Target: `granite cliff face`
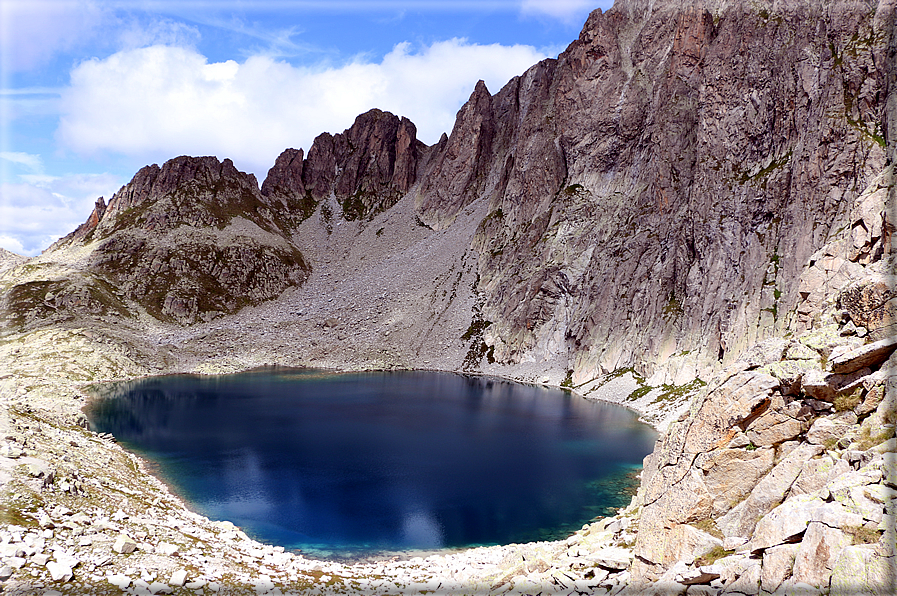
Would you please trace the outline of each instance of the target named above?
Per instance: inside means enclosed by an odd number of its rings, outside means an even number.
[[[888,3],[777,3],[771,10],[744,3],[665,3],[625,2],[606,14],[592,13],[578,40],[556,59],[539,63],[493,96],[480,84],[459,114],[454,131],[415,195],[424,221],[436,227],[448,226],[460,209],[479,201],[490,205],[473,244],[479,252],[477,293],[483,297],[483,316],[493,323],[484,336],[498,362],[566,358],[575,383],[623,367],[634,366],[645,375],[665,368],[661,381],[689,378],[720,361],[729,362],[748,344],[788,325],[799,296],[797,281],[801,270],[829,233],[844,225],[847,208],[885,164],[884,114],[888,87],[888,37],[893,21]]]

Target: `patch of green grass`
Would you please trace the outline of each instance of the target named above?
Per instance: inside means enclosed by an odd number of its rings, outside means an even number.
[[[561,382],[560,386],[565,388],[572,389],[573,387],[573,380],[572,382],[573,370],[568,368],[565,379]]]
[[[852,392],[837,395],[834,400],[834,407],[837,412],[852,410],[862,402],[863,398],[863,387],[858,387]]]
[[[684,311],[680,302],[676,297],[674,292],[670,292],[667,303],[662,310],[662,314],[665,319],[676,318],[680,316]]]
[[[482,334],[485,329],[489,327],[492,323],[491,321],[487,321],[478,316],[475,316],[472,321],[468,329],[460,338],[461,340],[466,341]]]
[[[862,426],[856,441],[859,449],[865,451],[890,439],[895,437],[895,427],[887,428],[874,434],[869,426]]]
[[[873,544],[878,542],[881,538],[882,532],[877,529],[873,529],[862,526],[850,526],[842,528],[846,534],[850,535],[854,544]]]
[[[723,539],[724,536],[713,519],[709,519],[702,520],[698,522],[692,523],[690,525],[719,539]]]
[[[720,559],[735,553],[735,550],[727,550],[720,546],[714,546],[711,550],[696,559],[695,564],[699,566],[711,565]]]
[[[642,385],[629,394],[625,399],[625,401],[635,401],[643,397],[653,389],[653,387],[646,385]]]
[[[573,184],[568,186],[562,191],[565,196],[570,197],[585,192],[584,187],[580,184]]]

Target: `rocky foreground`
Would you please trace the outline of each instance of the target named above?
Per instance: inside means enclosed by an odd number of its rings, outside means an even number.
[[[430,148],[416,140],[413,123],[377,109],[362,115],[345,133],[320,135],[308,152],[288,148],[260,184],[225,159],[181,157],[143,170],[71,234],[33,260],[0,251],[0,585],[6,594],[282,593],[441,594],[897,594],[895,318],[895,181],[897,151],[897,37],[893,2],[627,2],[591,15],[578,39],[556,59],[537,64],[494,95],[478,84],[449,135]],[[263,365],[305,366],[344,370],[415,368],[470,372],[558,386],[634,408],[662,432],[629,507],[560,541],[403,556],[353,563],[316,560],[254,541],[229,523],[196,515],[151,474],[151,466],[88,428],[82,411],[90,384],[155,374],[235,372]]]

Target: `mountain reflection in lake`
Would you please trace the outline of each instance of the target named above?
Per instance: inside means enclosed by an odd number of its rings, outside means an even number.
[[[226,376],[174,376],[150,378],[99,387],[87,414],[95,431],[113,433],[122,444],[159,464],[159,475],[195,509],[210,518],[231,520],[259,540],[320,555],[357,556],[376,552],[522,542],[562,537],[596,516],[628,504],[627,487],[657,435],[626,409],[577,397],[563,391],[485,378],[434,372],[328,373],[306,370],[268,369]]]

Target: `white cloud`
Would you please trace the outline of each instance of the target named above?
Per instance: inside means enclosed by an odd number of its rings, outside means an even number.
[[[43,172],[43,163],[40,155],[30,154],[22,152],[1,151],[0,154],[0,159],[16,164],[21,165],[25,167],[32,172],[37,173]]]
[[[568,24],[581,24],[583,17],[596,8],[602,8],[606,10],[612,6],[613,0],[598,2],[594,0],[521,0],[521,12],[525,15],[532,14],[545,15],[559,20]]]
[[[83,43],[92,36],[105,14],[96,2],[88,0],[2,0],[0,4],[0,54],[3,68],[9,71],[26,70],[44,62],[60,51],[65,51]]]
[[[493,94],[513,76],[545,57],[545,53],[530,46],[476,45],[454,38],[413,52],[407,43],[399,44],[378,63],[356,60],[338,67],[299,67],[264,56],[253,56],[242,62],[211,63],[193,49],[160,45],[119,52],[105,59],[83,62],[71,72],[71,86],[62,93],[60,125],[56,136],[64,147],[86,154],[108,151],[130,155],[165,159],[182,154],[230,157],[241,167],[263,176],[278,154],[287,147],[309,147],[313,137],[322,132],[340,132],[351,125],[357,115],[372,108],[380,108],[412,119],[423,142],[434,143],[442,132],[450,132],[456,112],[482,77]]]
[[[69,233],[86,220],[99,196],[110,197],[123,183],[118,177],[108,174],[90,175],[84,173],[59,177],[35,176],[36,183],[0,184],[0,246],[17,253],[33,257],[55,240]]]
[[[119,23],[117,35],[120,49],[130,49],[160,44],[191,47],[200,41],[201,35],[197,28],[180,22],[164,18],[156,18],[147,23],[138,20],[132,17],[128,21],[123,20]]]
[[[24,255],[25,249],[21,242],[16,238],[9,236],[0,234],[0,247],[17,254]]]

